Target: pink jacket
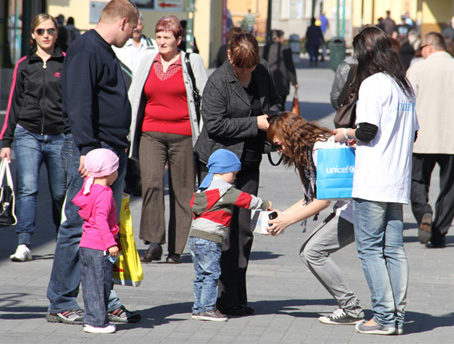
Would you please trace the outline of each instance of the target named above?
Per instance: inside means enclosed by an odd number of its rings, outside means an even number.
[[[82,237],[80,243],[80,247],[84,247],[93,249],[106,251],[111,247],[117,245],[115,237],[119,230],[115,203],[112,190],[109,186],[104,186],[97,184],[93,184],[88,194],[84,196],[83,192],[87,179],[85,179],[83,187],[73,199],[72,202],[80,208],[79,214],[84,220]]]

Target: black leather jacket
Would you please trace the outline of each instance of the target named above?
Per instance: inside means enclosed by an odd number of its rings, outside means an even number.
[[[343,89],[346,87],[346,83],[349,73],[352,64],[359,64],[356,58],[351,56],[347,56],[341,63],[337,68],[330,95],[330,100],[333,107],[337,110],[341,106],[344,99],[339,99]]]
[[[27,130],[37,134],[46,135],[54,135],[62,133],[64,128],[62,117],[62,105],[61,74],[63,67],[64,55],[60,49],[56,47],[54,53],[46,63],[37,55],[33,53],[24,57],[19,60],[14,70],[13,79],[5,120],[1,134],[2,143],[2,147],[10,147],[14,137],[14,130],[18,124]]]
[[[243,87],[235,75],[232,65],[227,59],[223,65],[213,72],[208,79],[204,89],[202,103],[202,114],[204,125],[194,148],[196,158],[206,164],[210,155],[218,149],[224,148],[233,152],[241,159],[245,142],[249,138],[260,136],[256,118],[252,116],[252,109],[251,104]],[[262,60],[252,73],[259,92],[261,107],[264,114],[270,114],[281,110],[281,99],[278,94],[266,61]],[[265,136],[263,131],[263,142]]]

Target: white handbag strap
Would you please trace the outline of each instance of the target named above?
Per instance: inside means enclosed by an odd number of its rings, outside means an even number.
[[[1,161],[0,168],[0,186],[2,186],[5,175],[6,165],[7,167],[8,163],[6,159],[4,159]]]
[[[9,164],[7,161],[7,159],[3,159],[0,165],[0,180],[2,184],[0,185],[3,185],[3,181],[5,177],[5,172],[6,174],[7,185],[10,186],[11,189],[14,194],[14,192],[13,181],[10,169]]]

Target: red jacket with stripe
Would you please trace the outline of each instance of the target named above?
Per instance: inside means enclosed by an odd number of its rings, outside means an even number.
[[[223,180],[214,178],[209,187],[204,191],[199,191],[194,194],[190,204],[193,212],[193,220],[191,228],[190,236],[193,236],[220,243],[227,237],[232,215],[232,210],[233,206],[248,209],[259,209],[266,210],[270,208],[270,201],[264,201],[260,198],[239,190]]]

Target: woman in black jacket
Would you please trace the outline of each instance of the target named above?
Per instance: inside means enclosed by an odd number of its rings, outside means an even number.
[[[33,18],[31,32],[31,53],[18,61],[13,75],[13,79],[5,121],[1,132],[2,148],[0,154],[1,159],[11,162],[11,144],[13,144],[17,165],[17,196],[16,203],[18,246],[15,253],[10,256],[11,261],[27,261],[32,259],[30,248],[32,235],[35,229],[36,207],[36,200],[39,184],[39,171],[43,161],[47,166],[53,206],[53,219],[57,230],[60,223],[62,206],[65,194],[65,183],[60,156],[63,139],[61,76],[64,56],[61,50],[55,46],[58,33],[56,21],[50,14],[42,13]]]
[[[241,161],[242,167],[236,178],[236,188],[257,196],[259,180],[259,168],[264,147],[265,135],[268,125],[268,116],[272,111],[281,111],[281,101],[266,63],[260,61],[258,44],[253,35],[241,33],[232,37],[227,53],[228,57],[224,64],[211,74],[204,89],[202,104],[202,114],[204,126],[195,146],[195,154],[200,163],[200,172],[199,176],[203,179],[207,172],[206,166],[209,156],[219,148],[225,148],[236,154]],[[221,274],[217,307],[223,314],[240,315],[252,314],[254,310],[247,306],[246,279],[246,272],[253,239],[250,229],[250,210],[235,208],[233,214],[229,234],[221,258]]]

